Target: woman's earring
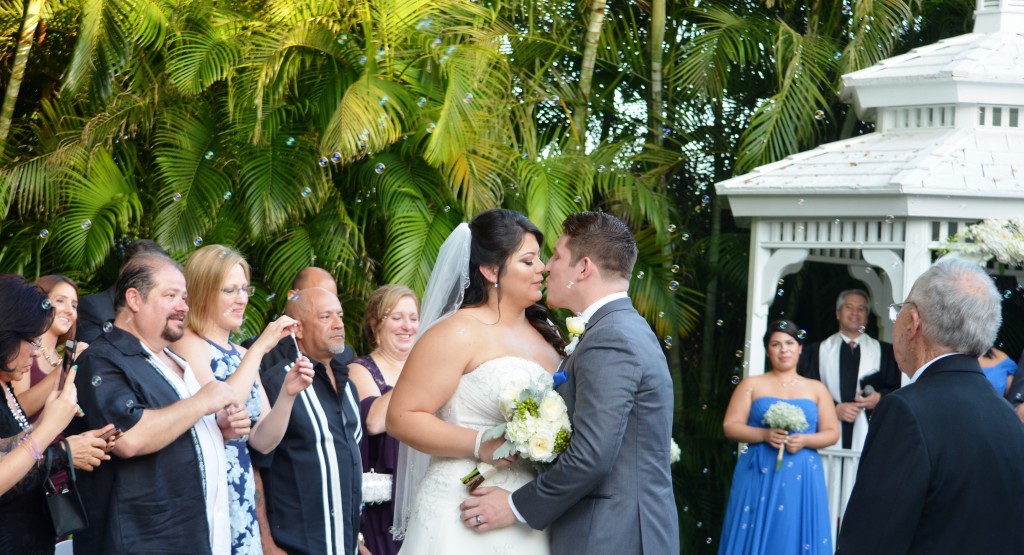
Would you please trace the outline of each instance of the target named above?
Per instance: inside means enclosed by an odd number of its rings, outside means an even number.
[[[496,280],[494,283],[494,288],[498,288],[499,286],[498,282]]]
[[[575,283],[576,282],[570,281],[569,281],[567,285],[567,288],[571,289]]]

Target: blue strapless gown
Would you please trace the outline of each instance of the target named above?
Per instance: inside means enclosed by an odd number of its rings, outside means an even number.
[[[987,378],[1001,396],[1005,395],[1006,385],[1007,379],[1009,375],[1016,375],[1018,368],[1016,362],[1008,358],[991,367],[981,367]]]
[[[806,448],[794,454],[785,453],[780,471],[775,471],[778,451],[766,443],[751,444],[739,457],[734,474],[719,551],[719,555],[795,555],[812,554],[829,555],[833,553],[826,488],[822,463],[816,450]],[[762,397],[753,401],[748,422],[750,426],[765,427],[761,421],[768,408],[780,399],[772,397]],[[798,406],[804,411],[811,433],[817,429],[818,413],[816,403],[808,399],[784,400]]]

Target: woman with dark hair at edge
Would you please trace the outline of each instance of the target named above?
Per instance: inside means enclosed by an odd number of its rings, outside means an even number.
[[[54,317],[50,326],[40,338],[41,342],[37,357],[33,361],[30,372],[11,384],[23,408],[31,414],[29,422],[35,422],[35,414],[45,401],[50,391],[54,389],[53,381],[58,377],[65,355],[64,351],[67,341],[75,340],[78,316],[77,309],[79,297],[77,286],[74,281],[64,275],[54,274],[40,277],[33,283],[42,289],[49,299],[54,312]],[[77,342],[73,360],[88,346],[83,342]]]
[[[412,463],[400,466],[396,481],[396,526],[399,537],[404,534],[403,554],[494,553],[514,545],[517,552],[533,554],[549,553],[548,534],[521,524],[480,535],[462,523],[458,507],[470,495],[460,479],[475,468],[479,460],[497,465],[501,470],[484,484],[514,490],[535,477],[533,468],[527,460],[491,459],[502,438],[482,442],[483,431],[505,421],[499,410],[499,395],[505,391],[523,387],[533,380],[550,379],[561,361],[564,343],[547,320],[547,309],[540,305],[545,266],[541,257],[542,232],[523,215],[509,210],[493,209],[478,214],[470,224],[460,224],[441,248],[422,301],[420,334],[392,394],[386,421],[387,432],[415,450],[432,456],[421,481]],[[418,492],[413,500],[402,483],[419,484]]]
[[[28,421],[30,414],[20,404],[10,383],[28,373],[40,347],[40,337],[51,327],[54,317],[52,302],[40,288],[26,283],[20,276],[2,275],[0,279],[0,360],[3,364],[0,374],[0,382],[6,401],[0,407],[0,449],[6,454],[0,464],[0,491],[5,491],[0,498],[0,553],[37,554],[53,554],[55,534],[45,500],[44,484],[50,472],[67,469],[69,457],[62,444],[51,444],[77,411],[77,392],[73,384],[74,370],[70,371],[63,391],[49,393],[37,426]],[[67,438],[78,469],[89,471],[110,458],[107,453],[113,444],[98,436],[114,428],[110,426]],[[29,455],[32,464],[25,469],[24,454]],[[12,469],[2,468],[8,465],[17,465]]]
[[[839,438],[839,426],[833,399],[822,382],[798,376],[796,369],[805,335],[793,321],[778,320],[769,324],[764,340],[769,369],[763,375],[747,377],[738,384],[730,400],[723,423],[725,435],[731,440],[747,444],[742,448],[733,477],[719,551],[719,555],[768,555],[776,553],[803,553],[829,555],[833,552],[824,471],[817,449],[830,447]],[[766,413],[779,403],[785,403],[802,411],[808,428],[792,432],[771,427],[763,421]],[[786,453],[780,465],[777,461],[783,446]]]

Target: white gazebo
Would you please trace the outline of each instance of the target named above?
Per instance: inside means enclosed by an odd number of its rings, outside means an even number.
[[[745,358],[747,373],[761,373],[764,350],[760,339],[766,330],[768,309],[776,294],[778,279],[799,270],[806,260],[846,265],[851,275],[867,284],[883,338],[891,338],[891,325],[885,316],[887,304],[902,301],[914,281],[933,261],[949,236],[982,219],[1020,217],[1024,212],[1024,0],[977,0],[974,32],[923,47],[844,76],[841,98],[854,106],[860,119],[876,123],[876,132],[824,145],[716,184],[718,194],[727,200],[737,221],[751,227]]]

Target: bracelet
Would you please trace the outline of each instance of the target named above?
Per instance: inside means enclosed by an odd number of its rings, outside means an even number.
[[[39,461],[43,460],[43,455],[35,441],[28,434],[20,440],[19,445],[27,451],[33,459]]]
[[[481,443],[483,438],[484,430],[479,430],[476,436],[474,447],[474,458],[480,459],[480,451]]]

